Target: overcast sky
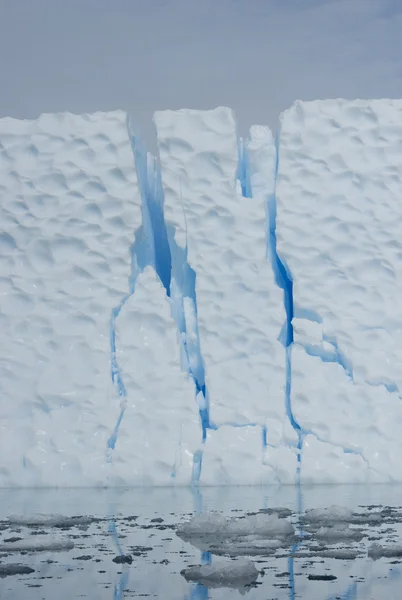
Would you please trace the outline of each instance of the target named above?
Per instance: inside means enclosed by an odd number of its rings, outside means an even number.
[[[252,123],[268,124],[275,130],[279,114],[295,100],[335,97],[357,98],[402,97],[402,0],[0,0],[0,116],[34,118],[43,112],[68,111],[79,113],[120,108],[128,110],[133,114],[144,137],[153,146],[152,112],[157,109],[189,107],[206,109],[225,104],[235,109],[241,133]]]

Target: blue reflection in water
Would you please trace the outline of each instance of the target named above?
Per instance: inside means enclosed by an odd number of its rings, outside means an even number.
[[[122,569],[117,581],[116,582],[114,587],[113,600],[124,600],[125,595],[124,592],[128,588],[129,572],[129,565],[125,564],[127,565],[122,565]],[[124,554],[119,538],[116,523],[114,512],[110,511],[112,515],[110,518],[109,523],[108,530],[111,535],[114,545],[118,554],[121,556]]]
[[[208,588],[201,584],[194,584],[191,591],[190,596],[190,600],[208,600],[209,596],[208,592]]]
[[[209,594],[208,589],[206,586],[196,583],[198,584],[191,584],[190,595],[190,600],[209,600]],[[193,486],[192,489],[194,508],[194,512],[199,515],[203,509],[203,498],[201,490],[198,486]],[[200,564],[206,564],[210,565],[212,562],[212,556],[210,552],[201,552]],[[187,600],[188,596],[185,596],[185,600]]]
[[[295,586],[294,565],[294,555],[297,551],[302,542],[303,535],[303,531],[301,525],[301,517],[303,506],[303,501],[302,490],[300,482],[300,477],[297,478],[296,489],[297,515],[299,527],[298,538],[296,543],[292,546],[288,560],[289,584],[289,600],[295,600],[296,594]]]

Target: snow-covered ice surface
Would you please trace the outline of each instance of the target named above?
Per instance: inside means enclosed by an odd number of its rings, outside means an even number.
[[[291,403],[294,418],[304,434],[304,442],[301,475],[302,482],[367,482],[400,480],[402,388],[400,331],[402,326],[400,306],[402,268],[401,256],[402,204],[402,100],[354,101],[330,101],[298,102],[282,115],[279,140],[279,161],[276,185],[277,215],[277,250],[293,281],[294,339],[291,355]]]
[[[0,588],[2,600],[78,597],[94,599],[122,600],[137,597],[191,600],[229,600],[245,597],[250,599],[305,600],[377,600],[381,597],[399,600],[402,572],[402,527],[401,486],[317,486],[304,488],[301,498],[296,486],[270,487],[213,487],[194,490],[187,488],[156,488],[124,490],[0,490]],[[343,534],[354,531],[354,536]]]

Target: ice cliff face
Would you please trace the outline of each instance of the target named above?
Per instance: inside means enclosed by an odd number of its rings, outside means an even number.
[[[0,285],[0,322],[3,343],[0,350],[0,485],[193,485],[371,481],[401,481],[399,421],[402,417],[399,332],[402,314],[399,310],[402,214],[402,101],[319,101],[295,104],[282,115],[277,140],[266,127],[252,127],[248,140],[239,139],[230,109],[165,111],[155,115],[160,160],[147,154],[124,112],[42,116],[36,121],[0,120]]]

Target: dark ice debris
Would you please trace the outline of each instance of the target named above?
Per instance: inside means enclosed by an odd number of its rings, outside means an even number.
[[[132,564],[133,560],[132,556],[130,555],[119,555],[112,559],[114,563],[119,564]]]
[[[30,574],[36,571],[30,567],[24,565],[16,564],[0,564],[0,577],[4,578],[4,577],[8,576],[17,575]]]
[[[332,581],[337,579],[337,577],[333,575],[319,575],[309,574],[308,577],[309,580],[318,581]]]

